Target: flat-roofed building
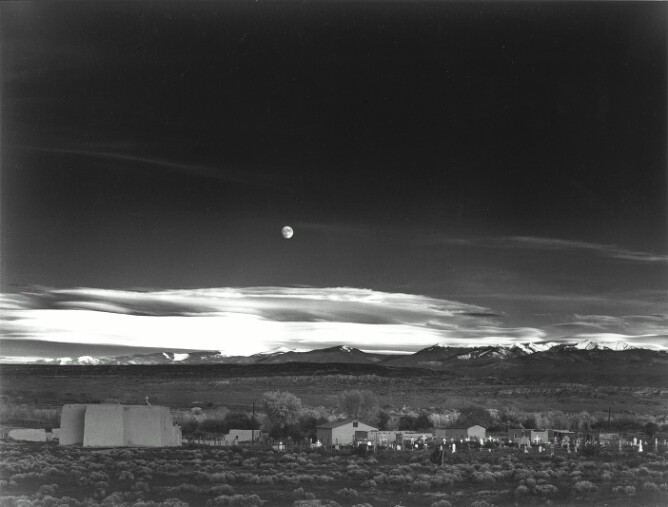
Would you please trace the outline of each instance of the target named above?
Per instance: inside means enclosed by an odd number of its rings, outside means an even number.
[[[174,424],[168,407],[140,405],[90,404],[88,405],[64,405],[61,417],[60,445],[82,445],[86,447],[167,447],[180,446],[182,442],[180,427]]]
[[[373,440],[372,432],[378,431],[378,428],[356,419],[344,419],[346,420],[334,421],[320,425],[316,428],[317,438],[323,445],[350,445],[356,442]]]

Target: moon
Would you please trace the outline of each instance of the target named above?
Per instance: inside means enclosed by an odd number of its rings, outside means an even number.
[[[294,233],[293,229],[289,226],[284,226],[281,231],[282,235],[285,239],[288,239],[292,237]]]

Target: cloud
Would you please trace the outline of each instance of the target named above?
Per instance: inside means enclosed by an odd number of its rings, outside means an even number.
[[[3,299],[6,335],[46,341],[88,344],[95,343],[134,346],[220,350],[229,355],[258,353],[278,346],[313,348],[342,344],[373,350],[414,351],[438,342],[481,345],[489,343],[539,338],[544,335],[540,330],[497,327],[501,314],[481,306],[411,294],[391,293],[358,288],[252,287],[151,291],[147,292],[83,288],[66,290],[35,291]]]
[[[661,263],[668,263],[668,255],[626,249],[614,245],[588,242],[575,240],[529,236],[493,236],[478,238],[463,238],[447,237],[440,235],[430,235],[427,240],[427,244],[441,244],[455,246],[491,248],[509,248],[556,251],[588,252],[607,257],[640,262]]]
[[[668,315],[659,314],[653,315],[636,315],[622,316],[600,315],[585,315],[575,314],[571,322],[560,323],[552,325],[555,328],[565,330],[578,336],[582,333],[588,333],[589,337],[593,331],[605,334],[617,334],[621,336],[638,336],[642,337],[668,335]]]
[[[413,294],[384,292],[358,288],[268,287],[214,288],[150,291],[111,290],[87,288],[36,291],[2,297],[2,332],[6,339],[18,338],[54,342],[181,349],[219,350],[225,355],[249,355],[282,346],[309,349],[338,345],[348,345],[368,350],[411,352],[436,344],[459,346],[509,345],[517,343],[538,342],[592,335],[623,335],[628,342],[638,341],[664,343],[668,328],[665,315],[634,316],[574,315],[572,321],[557,323],[544,329],[528,326],[503,326],[503,313],[477,305]]]
[[[668,255],[650,253],[625,249],[612,245],[594,243],[572,240],[568,240],[527,236],[511,236],[499,238],[501,242],[506,242],[508,247],[519,247],[552,250],[560,250],[589,251],[602,255],[614,258],[638,261],[643,262],[668,262]]]
[[[258,186],[264,186],[272,188],[280,187],[285,185],[276,174],[268,171],[250,171],[226,167],[217,167],[205,165],[191,164],[166,159],[134,155],[125,151],[115,151],[95,149],[75,149],[55,148],[32,146],[17,146],[20,148],[26,150],[78,156],[103,160],[129,163],[194,175],[249,185]]]

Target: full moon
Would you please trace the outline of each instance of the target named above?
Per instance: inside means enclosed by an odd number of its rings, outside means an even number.
[[[293,235],[293,229],[289,226],[284,226],[281,232],[283,237],[287,239],[291,238]]]

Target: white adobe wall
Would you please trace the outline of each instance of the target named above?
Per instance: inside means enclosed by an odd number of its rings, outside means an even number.
[[[163,407],[143,406],[123,406],[123,425],[124,433],[123,444],[128,446],[155,447],[159,447],[163,445],[163,432],[161,429],[161,412],[164,412]]]
[[[9,431],[8,438],[15,441],[34,442],[46,442],[46,431],[43,429],[14,429]]]
[[[166,407],[139,405],[124,406],[115,404],[106,404],[102,405],[65,405],[62,413],[60,433],[60,445],[79,445],[99,447],[110,447],[129,446],[146,447],[181,446],[182,442],[181,427],[174,426],[170,410]]]
[[[60,445],[79,445],[83,444],[84,436],[84,426],[86,409],[86,405],[78,404],[68,404],[63,407],[61,414],[61,419],[59,439]]]
[[[83,445],[97,447],[115,447],[124,445],[124,407],[119,405],[88,405],[85,412]]]

